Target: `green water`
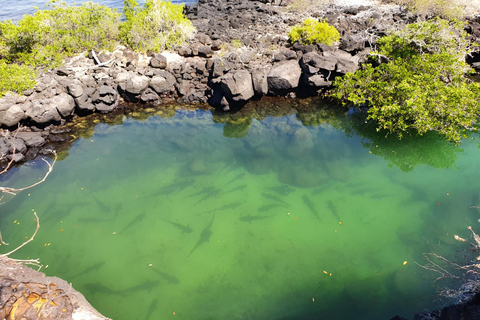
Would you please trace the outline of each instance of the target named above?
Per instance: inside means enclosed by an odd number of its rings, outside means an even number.
[[[40,258],[48,275],[56,275],[70,282],[104,315],[116,319],[377,319],[389,319],[397,314],[410,317],[416,312],[440,306],[447,301],[436,298],[436,291],[450,283],[443,280],[434,281],[438,274],[420,268],[415,262],[423,265],[422,252],[434,252],[460,262],[466,245],[453,240],[453,234],[470,237],[467,226],[478,227],[479,211],[470,207],[479,204],[478,140],[467,140],[458,148],[433,136],[399,143],[376,133],[347,115],[328,116],[318,112],[288,115],[281,117],[260,116],[228,122],[205,111],[179,111],[171,118],[153,116],[143,121],[125,118],[122,125],[97,124],[93,136],[79,140],[71,147],[65,160],[59,161],[45,183],[19,194],[0,207],[2,237],[13,247],[23,242],[36,229],[32,209],[39,214],[41,227],[35,240],[12,257],[19,258]],[[37,160],[12,171],[3,177],[2,185],[23,186],[42,176],[46,166]]]

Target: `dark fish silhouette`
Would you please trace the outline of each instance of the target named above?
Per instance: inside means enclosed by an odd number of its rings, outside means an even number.
[[[189,180],[181,181],[173,183],[170,184],[160,188],[147,196],[148,197],[156,196],[161,195],[168,195],[172,193],[180,191],[192,185],[195,181],[196,180],[191,179]]]
[[[272,200],[278,203],[280,203],[286,206],[288,205],[288,203],[276,196],[265,193],[262,193],[262,196],[270,200]]]
[[[269,211],[275,208],[281,207],[285,208],[286,207],[282,204],[277,203],[273,203],[273,204],[264,205],[258,209],[258,212],[264,212]]]
[[[120,232],[122,233],[124,232],[136,224],[142,221],[146,216],[146,212],[144,212],[138,215],[133,219],[129,222],[129,224],[125,226],[125,228]]]
[[[244,222],[248,222],[250,225],[252,221],[264,220],[265,219],[271,218],[274,216],[265,216],[257,215],[255,216],[249,215],[241,217],[240,216],[239,220]]]
[[[329,209],[332,213],[338,222],[342,221],[341,220],[339,216],[338,217],[338,213],[337,209],[334,204],[331,200],[328,200],[327,203],[327,205]]]
[[[307,207],[317,219],[321,220],[318,213],[315,208],[313,204],[309,198],[307,197],[309,196],[304,195],[302,198],[304,203]]]
[[[295,189],[287,185],[281,185],[283,186],[278,186],[269,188],[269,190],[273,190],[272,191],[281,195],[286,196],[292,192],[296,190]]]
[[[196,202],[195,205],[200,203],[206,200],[215,196],[218,196],[220,194],[221,190],[220,188],[212,188],[207,194]]]
[[[191,194],[184,197],[182,198],[189,198],[198,196],[206,194],[208,194],[212,188],[210,187],[204,187],[204,188],[196,192]]]
[[[314,189],[311,194],[313,195],[317,195],[324,192],[329,186],[330,188],[330,183],[325,183],[327,184],[324,184]]]
[[[168,274],[164,272],[160,271],[156,269],[151,269],[155,272],[161,277],[169,283],[172,284],[179,284],[180,282],[176,277]]]
[[[236,203],[231,203],[217,208],[213,209],[207,212],[214,213],[212,212],[223,211],[233,209],[234,209],[242,205],[244,203],[242,202],[234,202]]]
[[[110,207],[106,205],[92,194],[93,195],[91,195],[97,205],[103,213],[109,213],[111,212],[111,208]]]
[[[247,186],[246,184],[242,185],[236,187],[229,190],[224,191],[221,195],[223,196],[224,195],[232,193],[239,191],[243,191]]]
[[[156,280],[152,281],[147,281],[138,285],[128,288],[125,290],[123,291],[131,292],[146,291],[151,292],[151,290],[159,285],[160,281]]]
[[[236,176],[228,182],[225,184],[228,185],[233,182],[241,179],[245,176],[246,173],[244,172],[245,173],[241,173]]]
[[[106,264],[104,263],[106,262],[102,262],[98,263],[86,268],[86,269],[75,275],[69,278],[72,279],[91,272],[93,271],[97,271]]]
[[[214,214],[211,220],[207,226],[203,229],[200,235],[200,238],[197,243],[188,255],[187,257],[188,257],[200,246],[204,243],[207,242],[209,242],[209,239],[212,234],[211,227],[212,227],[215,216]]]
[[[149,320],[151,317],[153,313],[157,308],[158,303],[158,299],[153,299],[148,308],[147,314],[146,315],[144,319],[147,320]]]
[[[192,233],[193,230],[188,226],[185,226],[179,223],[173,222],[169,220],[165,219],[162,220],[164,220],[172,225],[176,228],[182,231],[182,233]]]
[[[223,171],[225,171],[225,173],[227,173],[231,172],[236,165],[237,163],[238,162],[234,161],[230,164],[226,164],[223,168],[219,170],[219,173]]]

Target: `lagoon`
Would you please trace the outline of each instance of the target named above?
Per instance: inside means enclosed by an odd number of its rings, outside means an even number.
[[[249,114],[221,115],[203,110],[174,109],[153,111],[150,115],[134,114],[121,116],[115,124],[97,123],[64,154],[45,183],[7,200],[0,208],[3,239],[13,247],[23,242],[35,230],[32,209],[39,214],[41,227],[34,241],[15,254],[14,258],[41,258],[46,275],[58,276],[70,282],[104,315],[114,319],[162,319],[175,315],[180,319],[389,319],[396,314],[412,318],[415,312],[439,307],[451,301],[437,297],[439,290],[460,285],[447,279],[435,280],[439,274],[424,269],[423,253],[436,253],[461,264],[470,257],[465,244],[454,240],[453,234],[469,238],[468,225],[478,230],[479,210],[471,207],[480,204],[477,160],[479,156],[478,139],[467,139],[458,148],[435,135],[398,141],[366,125],[356,113],[333,112],[323,104],[303,104],[260,101]],[[13,170],[1,177],[0,186],[23,186],[42,176],[46,166],[38,159]],[[274,116],[271,110],[288,110]]]

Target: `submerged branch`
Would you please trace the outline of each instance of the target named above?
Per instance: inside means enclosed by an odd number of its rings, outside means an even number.
[[[48,165],[49,169],[41,180],[33,184],[26,187],[20,188],[4,187],[0,187],[0,192],[9,194],[16,195],[16,192],[23,191],[29,189],[38,185],[45,181],[46,179],[52,171],[53,167],[57,160],[57,154],[53,151],[54,156],[55,156],[53,161],[54,162],[50,163],[45,159],[41,159]]]
[[[13,250],[7,253],[1,255],[3,256],[7,256],[7,257],[11,254],[17,251],[33,240],[37,233],[40,227],[39,219],[37,214],[34,210],[33,214],[35,215],[37,224],[36,229],[32,236],[26,241],[22,244]],[[21,260],[11,259],[20,262],[34,262],[39,263],[38,259],[28,260]]]

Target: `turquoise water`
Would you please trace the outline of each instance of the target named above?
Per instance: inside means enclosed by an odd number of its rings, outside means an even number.
[[[143,120],[125,117],[122,125],[97,124],[94,135],[76,141],[65,159],[57,162],[46,182],[7,200],[0,208],[0,222],[3,238],[13,247],[23,242],[35,230],[32,209],[39,214],[41,227],[34,241],[13,256],[17,258],[40,258],[47,274],[61,277],[70,282],[104,315],[116,319],[307,319],[389,319],[397,314],[410,317],[416,312],[441,306],[446,300],[438,299],[436,292],[451,283],[434,279],[439,275],[416,265],[425,263],[421,253],[434,252],[461,263],[467,247],[453,239],[454,233],[466,238],[470,236],[467,226],[478,229],[479,210],[470,207],[480,204],[479,191],[478,140],[466,140],[458,148],[434,136],[397,142],[356,121],[354,116],[317,111],[274,117],[257,110],[253,118],[216,116],[207,111],[178,110],[173,117],[166,118],[156,115]],[[5,174],[0,185],[23,186],[42,176],[46,166],[37,160]]]
[[[0,12],[0,21],[9,20],[17,21],[22,19],[23,15],[27,14],[31,15],[36,12],[36,7],[41,10],[45,9],[46,5],[51,1],[49,0],[0,0],[0,5],[2,9]],[[123,7],[123,0],[98,0],[92,2],[107,6],[113,9],[117,9],[120,13]],[[197,2],[198,1],[187,0],[189,1],[175,0],[170,1],[175,4],[179,4],[184,3],[189,5]],[[79,5],[87,1],[64,0],[68,5]],[[145,2],[142,0],[136,0],[141,6]]]

